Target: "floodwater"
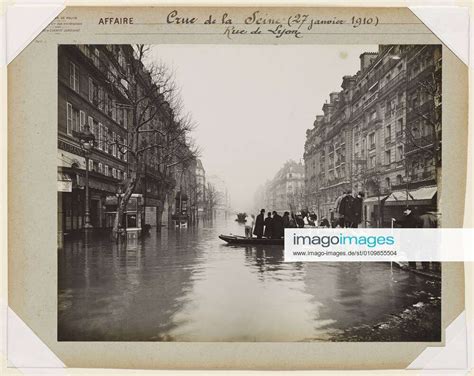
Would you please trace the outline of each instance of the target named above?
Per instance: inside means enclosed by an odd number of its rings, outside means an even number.
[[[193,228],[170,230],[163,228],[160,234],[152,230],[150,236],[133,243],[117,245],[106,236],[93,234],[86,239],[66,240],[63,249],[58,251],[58,339],[65,341],[301,341],[326,340],[345,329],[378,323],[416,303],[418,292],[429,288],[424,278],[391,266],[387,263],[284,263],[283,248],[276,246],[230,246],[217,238],[220,233],[243,234],[244,228],[233,220],[222,221]]]

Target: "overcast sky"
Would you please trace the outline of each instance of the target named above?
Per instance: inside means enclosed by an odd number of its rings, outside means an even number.
[[[187,45],[154,45],[150,58],[163,62],[174,70],[186,110],[190,112],[198,127],[192,134],[202,151],[201,157],[207,175],[218,174],[226,182],[234,209],[243,211],[252,208],[253,196],[259,185],[272,178],[285,161],[292,159],[298,161],[303,157],[306,130],[312,126],[316,115],[322,113],[322,106],[332,91],[339,91],[343,76],[357,73],[359,66],[359,55],[366,51],[377,51],[378,47],[373,45]]]

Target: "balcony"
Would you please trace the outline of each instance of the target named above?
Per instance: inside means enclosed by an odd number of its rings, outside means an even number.
[[[385,138],[385,144],[387,144],[391,143],[392,139],[391,140],[391,136],[389,136]]]
[[[380,122],[381,122],[381,118],[380,120],[377,116],[376,118],[372,119],[369,120],[367,124],[370,128],[371,127],[375,125]]]
[[[369,150],[371,150],[375,149],[376,145],[375,143],[371,143],[369,147]]]
[[[400,83],[404,83],[405,81],[406,76],[406,72],[403,70],[400,72],[383,86],[381,89],[381,93],[385,93]]]
[[[403,130],[398,130],[400,131],[396,131],[396,137],[401,137],[403,132],[401,131]]]
[[[407,123],[417,118],[421,115],[423,115],[427,114],[433,110],[433,104],[434,104],[432,100],[428,100],[423,103],[423,104],[419,105],[415,105],[408,109],[407,114]]]

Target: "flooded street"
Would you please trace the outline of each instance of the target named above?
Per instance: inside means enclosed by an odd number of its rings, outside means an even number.
[[[161,234],[152,229],[151,234],[134,244],[117,245],[103,236],[91,235],[88,240],[65,240],[64,248],[58,252],[58,340],[107,341],[298,341],[327,340],[347,329],[363,325],[375,325],[419,302],[420,291],[439,296],[439,288],[428,284],[424,278],[383,263],[284,263],[283,248],[278,246],[230,246],[217,238],[220,233],[244,234],[243,227],[231,219],[194,228],[170,230],[163,228]]]

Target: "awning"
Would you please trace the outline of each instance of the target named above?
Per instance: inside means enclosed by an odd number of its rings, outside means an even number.
[[[437,192],[437,187],[435,186],[431,186],[427,187],[422,187],[412,191],[410,191],[410,193],[414,200],[432,200]]]
[[[380,196],[374,196],[366,198],[363,201],[364,205],[366,203],[376,203],[380,201],[381,202],[387,198],[387,195],[382,195]]]
[[[67,173],[59,172],[57,174],[57,191],[60,192],[72,192],[72,179]]]
[[[437,186],[430,186],[428,187],[422,187],[412,190],[408,190],[408,198],[406,190],[400,191],[396,191],[392,192],[385,202],[385,206],[410,205],[430,205],[433,199],[437,192]]]

